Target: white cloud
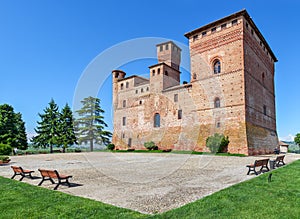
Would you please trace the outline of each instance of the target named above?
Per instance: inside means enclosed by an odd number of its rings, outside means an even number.
[[[282,141],[294,141],[295,136],[291,134],[287,135],[289,136],[281,137],[278,138]]]

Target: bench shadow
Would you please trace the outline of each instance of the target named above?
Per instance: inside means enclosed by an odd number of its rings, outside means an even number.
[[[72,187],[76,187],[83,186],[83,184],[75,183],[70,183],[70,187],[69,185],[70,189]]]

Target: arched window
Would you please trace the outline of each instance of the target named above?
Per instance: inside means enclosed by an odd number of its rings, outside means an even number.
[[[214,107],[216,108],[220,108],[220,100],[217,96],[217,98],[215,98],[214,103]]]
[[[219,60],[218,59],[214,61],[213,64],[214,74],[222,73],[221,72],[221,64]]]
[[[158,113],[157,112],[154,116],[154,127],[160,127],[160,114]]]

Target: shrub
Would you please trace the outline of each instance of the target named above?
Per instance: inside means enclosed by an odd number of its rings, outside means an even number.
[[[81,152],[83,151],[79,148],[75,148],[75,150],[73,151],[77,152]]]
[[[149,141],[151,142],[145,142],[144,145],[146,149],[151,150],[155,150],[155,148],[159,149],[158,148],[153,141]]]
[[[206,145],[210,150],[212,153],[216,153],[225,152],[227,149],[227,145],[228,147],[229,141],[228,136],[226,136],[226,137],[222,134],[215,133],[214,135],[207,138],[206,141]]]
[[[0,161],[6,162],[10,160],[8,156],[0,156]]]
[[[111,143],[112,144],[108,144],[107,147],[108,150],[114,150],[115,149],[115,145]]]
[[[12,147],[6,144],[0,144],[0,155],[10,155],[12,151]]]

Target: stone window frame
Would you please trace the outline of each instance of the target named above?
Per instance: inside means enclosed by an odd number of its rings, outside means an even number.
[[[124,109],[126,106],[126,100],[123,100],[123,101],[122,105]]]
[[[152,76],[155,76],[155,69],[153,69],[152,72]]]
[[[159,76],[160,72],[160,68],[157,69],[157,73]]]
[[[178,102],[178,94],[174,94],[174,102]]]
[[[220,58],[219,57],[215,57],[212,62],[212,67],[214,75],[215,74],[220,74],[222,71],[222,62]]]
[[[154,128],[159,128],[160,126],[160,119],[161,121],[160,114],[159,113],[155,113],[154,116]]]
[[[126,117],[122,117],[122,126],[126,126]]]
[[[168,75],[168,71],[166,69],[165,74],[167,77]]]
[[[124,88],[124,84],[122,82],[120,85],[120,89],[123,90]]]
[[[215,33],[217,29],[218,28],[215,27],[211,28],[211,33]]]
[[[169,50],[169,44],[166,44],[165,46],[165,50]]]
[[[201,34],[203,38],[204,37],[207,35],[207,31],[203,31]]]
[[[198,34],[197,34],[193,36],[193,41],[199,40],[198,39]]]
[[[238,24],[238,19],[235,19],[231,21],[232,26],[234,26]]]
[[[223,30],[227,28],[227,23],[225,23],[221,25],[221,30]]]

